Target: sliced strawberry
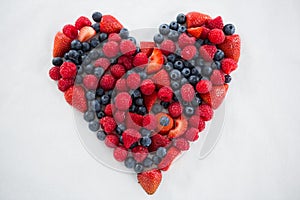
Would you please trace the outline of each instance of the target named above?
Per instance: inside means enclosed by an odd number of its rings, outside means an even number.
[[[163,69],[161,70],[152,76],[152,78],[151,78],[153,81],[159,88],[165,86],[170,86],[170,80],[168,72],[165,70]]]
[[[53,57],[63,57],[65,53],[69,51],[70,49],[70,45],[72,41],[72,39],[71,39],[61,32],[58,32],[55,36],[54,42],[53,53]]]
[[[129,113],[130,116],[133,122],[137,124],[139,126],[143,126],[143,116],[135,113]]]
[[[146,95],[148,96],[144,97],[144,103],[146,107],[148,112],[150,112],[157,99],[157,92],[155,91],[150,95]]]
[[[203,27],[193,27],[195,28],[191,28],[187,29],[187,32],[192,36],[198,39],[199,39],[202,33],[203,29]]]
[[[211,17],[205,14],[204,14],[197,12],[191,12],[187,14],[186,15],[186,20],[187,28],[198,27],[199,27],[205,24],[207,20],[211,19]]]
[[[160,147],[166,147],[170,144],[170,140],[165,136],[163,136],[160,134],[154,134],[151,138],[152,142],[148,149],[150,151],[148,152],[153,152],[157,150]]]
[[[80,42],[84,42],[90,39],[96,35],[96,32],[92,27],[86,26],[82,28],[81,28],[79,33],[78,35],[78,39]]]
[[[161,182],[162,178],[162,174],[160,170],[156,169],[151,169],[153,170],[143,172],[138,174],[137,173],[137,178],[139,183],[146,192],[147,194],[151,195],[155,193]]]
[[[146,53],[148,57],[152,54],[153,50],[156,46],[157,45],[153,42],[142,41],[141,40],[140,45],[141,52]]]
[[[188,123],[186,119],[183,116],[181,117],[180,118],[175,120],[175,128],[170,131],[168,135],[169,138],[175,138],[179,137],[184,134],[187,129],[188,125]]]
[[[241,44],[240,37],[239,35],[235,34],[236,35],[232,35],[226,36],[226,38],[224,42],[222,44],[218,45],[218,48],[222,50],[224,53],[226,58],[231,58],[235,60],[237,62],[239,61],[240,53]]]
[[[201,97],[204,101],[206,103],[212,107],[213,109],[217,109],[220,106],[224,99],[226,95],[228,89],[228,85],[226,84],[223,85],[215,86],[214,85],[211,91],[209,93],[201,94]]]
[[[167,171],[172,163],[175,159],[180,153],[180,149],[179,151],[176,147],[171,146],[166,155],[159,164],[158,167],[160,169],[164,171]]]
[[[84,89],[80,86],[71,86],[64,94],[65,100],[71,105],[78,110],[82,112],[85,112],[87,109],[87,102],[85,97],[85,93]]]
[[[110,15],[103,15],[100,23],[100,31],[106,33],[116,33],[120,32],[120,31],[123,27],[123,25],[114,17]]]
[[[158,72],[162,67],[162,66],[164,62],[164,58],[162,52],[158,49],[154,49],[149,59],[150,61],[147,67],[146,66],[146,70],[147,74],[150,74]]]

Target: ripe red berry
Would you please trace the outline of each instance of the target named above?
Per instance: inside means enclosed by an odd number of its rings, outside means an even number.
[[[112,116],[113,113],[112,104],[109,104],[105,106],[104,113],[108,116]]]
[[[107,74],[103,76],[100,81],[100,87],[106,91],[113,89],[115,85],[115,80],[113,76],[109,74]]]
[[[63,79],[64,78],[66,79],[71,78],[75,78],[77,72],[77,68],[75,64],[71,62],[65,62],[61,65],[60,69],[60,73]]]
[[[184,84],[181,89],[181,95],[183,100],[187,102],[191,102],[194,99],[195,95],[195,91],[192,85],[190,84]]]
[[[118,123],[119,124],[124,122],[126,116],[124,111],[117,110],[114,114],[113,116],[117,124]]]
[[[227,74],[229,74],[233,71],[236,70],[236,69],[238,66],[236,61],[230,58],[226,58],[222,60],[221,63],[221,67],[223,72]]]
[[[128,150],[131,146],[133,144],[138,141],[141,137],[140,133],[137,130],[133,129],[127,129],[123,132],[122,136],[125,149],[126,147]]]
[[[108,134],[110,135],[107,135],[104,142],[105,142],[106,146],[112,148],[116,148],[118,146],[119,142],[119,140],[117,136],[113,134]]]
[[[113,65],[110,69],[111,74],[117,79],[121,78],[126,72],[126,71],[123,65],[118,64],[114,64],[116,65]]]
[[[128,40],[124,40],[120,42],[120,50],[123,56],[124,55],[133,55],[136,51],[136,46],[132,41]]]
[[[187,151],[190,147],[190,145],[188,141],[184,138],[179,138],[175,140],[174,141],[174,146],[180,150],[183,151]]]
[[[212,83],[208,80],[202,80],[198,82],[196,86],[196,89],[198,93],[203,94],[209,92],[212,88]]]
[[[104,45],[102,49],[105,56],[109,57],[107,58],[112,58],[116,56],[117,56],[117,55],[119,52],[119,46],[117,42],[113,41],[110,41],[105,44]]]
[[[215,85],[223,85],[225,81],[224,73],[220,70],[216,70],[218,69],[214,70],[210,78],[212,84]]]
[[[117,109],[124,111],[126,110],[131,106],[132,102],[131,96],[126,92],[122,92],[118,94],[117,95],[115,99],[115,105]]]
[[[176,47],[175,43],[171,40],[166,40],[162,42],[160,46],[160,48],[165,55],[167,55],[171,53],[174,53],[176,49]]]
[[[140,146],[136,146],[138,147],[134,147],[132,150],[132,153],[135,160],[140,163],[144,161],[147,157],[149,152],[148,151],[146,147]]]
[[[192,128],[194,127],[190,128],[185,132],[185,135],[184,135],[187,140],[192,142],[196,141],[199,137],[199,130],[196,128]]]
[[[78,29],[76,29],[76,27],[70,24],[66,25],[63,27],[63,33],[68,37],[72,39],[76,39],[78,35]]]
[[[208,121],[212,119],[214,112],[212,108],[208,105],[200,105],[199,108],[199,112],[200,116],[204,121]]]
[[[206,61],[212,61],[216,52],[217,52],[217,50],[216,46],[210,45],[204,45],[200,47],[199,52],[201,57]]]
[[[211,42],[214,44],[219,44],[223,43],[225,39],[225,35],[223,31],[224,30],[218,29],[212,29],[208,34],[208,38],[210,41]]]
[[[133,59],[133,65],[136,67],[144,67],[144,64],[145,66],[148,62],[148,58],[146,53],[141,52],[137,54]]]
[[[142,94],[147,95],[151,95],[154,91],[156,87],[155,86],[154,82],[152,81],[153,80],[148,79],[144,80],[141,84],[140,89],[142,93]]]
[[[187,33],[183,33],[179,36],[178,40],[178,44],[181,49],[182,49],[186,46],[190,45],[194,45],[196,41],[195,37],[191,37],[186,34]]]
[[[157,126],[157,122],[156,118],[153,114],[149,114],[143,117],[143,127],[149,130],[154,130]]]
[[[106,133],[109,133],[107,134],[111,133],[115,130],[116,126],[117,125],[115,121],[112,117],[106,116],[100,119],[100,124]]]
[[[182,109],[180,103],[178,102],[174,102],[170,104],[168,108],[169,113],[171,117],[175,118],[179,117],[182,113]]]
[[[49,71],[49,76],[51,79],[56,81],[60,79],[61,78],[60,71],[60,67],[56,66],[52,67]]]
[[[75,23],[75,27],[79,30],[83,27],[87,26],[91,26],[92,25],[91,21],[86,17],[82,16],[78,18]]]
[[[111,33],[110,35],[109,33],[108,40],[109,41],[114,41],[118,43],[122,40],[122,39],[119,34],[115,33]]]
[[[160,90],[159,90],[157,94],[159,99],[162,101],[167,102],[171,102],[173,96],[173,92],[171,88],[167,86],[162,87]]]
[[[97,88],[98,84],[98,78],[94,75],[86,75],[83,79],[83,83],[86,89],[91,90],[95,90]]]
[[[136,73],[133,73],[129,75],[126,80],[127,87],[130,89],[136,89],[140,87],[141,80],[140,75]]]
[[[191,45],[185,47],[184,48],[181,52],[181,57],[186,60],[190,60],[195,57],[195,56],[197,52],[197,50],[195,46]]]
[[[105,70],[107,70],[110,65],[110,61],[106,58],[101,58],[97,59],[94,63],[94,66],[97,67],[101,67]]]
[[[123,147],[116,147],[114,150],[113,155],[116,160],[120,162],[121,162],[125,161],[128,155],[128,151]]]
[[[122,79],[119,79],[116,83],[115,87],[117,91],[122,92],[124,92],[128,90],[127,88],[126,81],[124,78],[120,78]]]
[[[63,92],[64,92],[70,88],[70,87],[74,85],[74,79],[67,79],[61,78],[58,82],[58,89]]]

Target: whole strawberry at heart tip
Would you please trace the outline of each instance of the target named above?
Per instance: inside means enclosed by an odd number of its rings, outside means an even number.
[[[178,14],[175,20],[169,23],[164,23],[159,26],[158,33],[153,36],[153,41],[137,41],[123,25],[113,16],[96,12],[92,14],[93,23],[89,18],[82,16],[77,19],[74,24],[67,24],[54,37],[52,67],[49,71],[50,78],[57,82],[58,89],[64,93],[65,100],[77,110],[83,113],[83,118],[88,124],[90,131],[95,132],[95,137],[109,148],[113,149],[112,156],[117,162],[123,162],[125,167],[134,171],[137,175],[138,182],[149,195],[154,194],[162,181],[162,171],[167,171],[174,161],[181,153],[191,148],[191,143],[199,139],[199,133],[205,129],[206,123],[213,118],[214,112],[224,101],[229,85],[232,79],[231,73],[238,68],[241,41],[239,35],[235,34],[236,27],[232,24],[224,24],[221,16],[213,18],[208,15],[197,12],[192,12],[185,14]]]

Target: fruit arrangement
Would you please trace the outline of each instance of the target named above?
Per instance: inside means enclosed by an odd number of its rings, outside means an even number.
[[[213,118],[214,110],[218,108],[224,99],[231,79],[231,72],[237,69],[240,52],[240,37],[236,34],[234,25],[230,24],[224,25],[221,17],[212,18],[208,15],[197,12],[192,12],[185,14],[179,14],[176,19],[169,24],[163,24],[159,26],[158,33],[154,35],[153,42],[143,41],[137,42],[116,18],[110,15],[102,15],[99,11],[92,14],[94,24],[86,17],[82,16],[77,19],[74,25],[69,24],[64,26],[62,30],[55,35],[53,51],[52,67],[49,72],[49,77],[57,82],[58,89],[64,93],[65,100],[76,109],[83,113],[83,118],[88,124],[88,128],[95,133],[95,139],[103,141],[106,146],[113,149],[113,158],[136,172],[138,181],[145,191],[149,194],[155,193],[162,179],[162,171],[167,171],[178,155],[190,148],[190,143],[196,141],[199,137],[199,133],[205,129],[206,122]]]

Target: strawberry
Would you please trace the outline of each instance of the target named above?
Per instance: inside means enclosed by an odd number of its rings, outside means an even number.
[[[160,134],[154,134],[151,138],[152,142],[148,149],[150,151],[148,152],[153,152],[157,150],[160,147],[165,147],[169,145],[170,144],[170,140],[167,137]]]
[[[221,16],[219,16],[215,18],[207,21],[206,25],[209,29],[213,29],[217,28],[215,29],[220,29],[222,30],[224,25],[223,22],[223,20]]]
[[[140,45],[141,52],[146,53],[147,56],[150,56],[152,54],[154,47],[155,49],[156,44],[154,42],[150,42],[142,41],[141,40]]]
[[[55,36],[53,50],[53,57],[63,57],[66,52],[70,50],[70,45],[72,41],[72,39],[68,37],[64,34],[62,32],[58,32]]]
[[[157,99],[157,93],[154,91],[151,95],[147,95],[144,99],[144,104],[147,109],[148,112],[150,112],[152,108],[152,107],[155,103]]]
[[[133,122],[139,126],[143,126],[143,118],[144,120],[143,116],[135,113],[129,113],[130,116]]]
[[[204,40],[207,39],[208,34],[210,31],[211,30],[205,27],[202,27],[202,30],[200,38]]]
[[[141,128],[142,127],[135,122],[133,120],[131,116],[132,113],[126,113],[125,122],[126,127],[127,129],[140,130]],[[137,120],[136,118],[135,120]]]
[[[147,194],[151,195],[155,193],[160,184],[162,179],[162,175],[160,170],[156,169],[151,169],[153,170],[143,172],[138,174],[137,173],[137,178],[139,183],[146,192]]]
[[[202,33],[203,29],[203,27],[193,27],[195,28],[191,28],[187,29],[187,31],[189,34],[197,39],[199,39]]]
[[[237,62],[239,61],[240,53],[240,49],[241,45],[240,36],[236,34],[232,35],[226,36],[225,40],[222,44],[218,45],[218,48],[222,50],[224,53],[226,58],[231,58]]]
[[[187,120],[183,117],[180,118],[175,120],[175,128],[170,131],[168,135],[169,138],[176,138],[181,136],[182,135],[183,135],[187,128],[188,124]]]
[[[147,67],[146,66],[146,70],[147,74],[150,74],[158,72],[162,67],[162,66],[164,62],[164,58],[162,52],[158,49],[154,49],[149,59],[150,61]]]
[[[91,27],[90,26],[86,26],[82,28],[81,28],[78,35],[78,39],[80,42],[84,42],[90,39],[96,35],[96,31]]]
[[[187,28],[198,27],[199,27],[203,25],[207,22],[207,20],[211,19],[211,17],[205,14],[204,14],[197,12],[191,12],[186,14],[186,20]]]
[[[156,85],[157,83],[157,87],[170,86],[170,80],[168,72],[163,69],[161,70],[152,76],[152,78],[151,78]]]
[[[228,85],[226,84],[223,85],[215,86],[214,85],[211,91],[209,93],[203,94],[200,95],[204,102],[211,106],[213,109],[217,109],[220,106],[224,99],[226,95],[228,89]]]
[[[100,31],[106,33],[116,33],[120,32],[120,31],[123,27],[123,25],[114,17],[110,15],[103,15],[100,23]]]
[[[85,112],[87,109],[87,102],[85,97],[85,93],[84,89],[80,86],[71,86],[64,94],[65,100],[71,105],[78,110],[82,112]]]
[[[160,169],[164,171],[167,171],[171,164],[180,153],[180,149],[179,151],[176,147],[171,146],[166,155],[159,164],[158,167]]]

